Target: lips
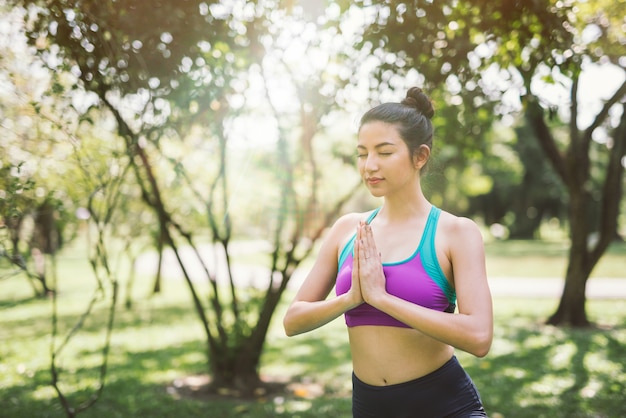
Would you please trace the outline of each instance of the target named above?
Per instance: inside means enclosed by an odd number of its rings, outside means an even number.
[[[367,183],[371,185],[375,185],[381,183],[383,179],[382,178],[374,177],[370,177],[366,179]]]

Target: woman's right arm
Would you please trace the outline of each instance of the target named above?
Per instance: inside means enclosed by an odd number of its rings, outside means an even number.
[[[362,303],[362,299],[359,288],[355,286],[348,292],[333,298],[327,299],[328,295],[334,287],[338,268],[338,248],[348,231],[347,226],[350,221],[347,216],[337,221],[333,226],[321,247],[315,263],[289,307],[284,317],[283,323],[285,331],[288,336],[293,336],[313,330],[322,326]]]

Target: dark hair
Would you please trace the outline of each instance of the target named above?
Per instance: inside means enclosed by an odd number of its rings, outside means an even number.
[[[433,132],[433,128],[431,120],[434,114],[434,108],[432,103],[428,96],[419,87],[413,87],[408,90],[405,98],[399,103],[387,103],[381,104],[371,109],[364,114],[360,121],[360,127],[369,122],[378,121],[396,125],[398,130],[399,134],[406,144],[412,157],[422,144],[432,148]]]

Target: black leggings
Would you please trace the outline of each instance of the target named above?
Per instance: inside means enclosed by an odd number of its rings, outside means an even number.
[[[454,356],[438,370],[412,381],[386,386],[373,386],[360,381],[353,372],[353,388],[352,409],[354,418],[376,417],[385,418],[456,418],[487,417],[481,402],[479,394],[471,379],[459,363]]]

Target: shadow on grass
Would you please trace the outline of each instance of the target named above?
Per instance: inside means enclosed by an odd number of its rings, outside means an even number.
[[[199,321],[195,312],[187,307],[174,305],[155,309],[145,306],[140,306],[127,310],[120,308],[116,310],[115,317],[114,332],[122,331],[127,328],[156,324],[163,326],[173,326],[185,319],[192,321]],[[18,319],[3,319],[2,324],[5,331],[15,338],[34,338],[51,333],[52,307],[51,302],[45,300],[47,306],[36,311],[30,309],[28,317],[22,316]],[[85,319],[80,328],[80,333],[91,334],[103,333],[109,312],[108,301],[98,303],[90,314]],[[87,306],[88,300],[70,313],[58,312],[57,317],[58,334],[61,339],[76,325]],[[41,305],[42,299],[34,299],[14,304],[28,310],[28,303],[32,302],[32,306]]]
[[[310,333],[288,338],[282,338],[268,342],[263,354],[263,363],[274,364],[280,364],[283,368],[297,371],[296,375],[303,379],[318,376],[325,371],[338,372],[343,369],[350,371],[351,358],[346,329],[336,326],[318,329]],[[349,374],[346,378],[350,378]]]
[[[176,370],[204,372],[206,362],[200,362],[187,355],[202,348],[203,340],[186,342],[163,350],[149,350],[137,352],[117,352],[111,359],[108,369],[106,385],[102,397],[80,416],[95,418],[132,417],[251,417],[299,416],[304,417],[344,417],[350,415],[350,400],[346,398],[312,398],[300,397],[288,394],[276,394],[251,401],[204,396],[200,393],[193,397],[180,397],[172,386],[172,381],[185,376],[173,375],[169,371]],[[41,368],[35,372],[25,385],[6,386],[1,389],[0,402],[3,406],[0,416],[15,417],[64,417],[65,414],[50,385],[50,372]],[[62,370],[61,387],[66,389],[68,398],[73,406],[77,406],[93,395],[96,388],[99,366]],[[86,349],[79,353],[81,357],[87,358],[99,355],[99,351]]]
[[[198,343],[190,342],[176,347],[170,347],[165,351],[123,352],[118,351],[111,355],[103,397],[84,414],[88,416],[133,416],[132,411],[136,410],[142,402],[153,403],[155,398],[161,399],[159,403],[165,403],[165,383],[160,381],[158,371],[173,369],[181,366],[178,360],[190,351],[198,349]],[[49,370],[42,368],[35,371],[25,384],[3,387],[2,394],[3,416],[60,417],[65,415],[51,385],[51,378]],[[90,398],[96,391],[100,369],[98,364],[87,368],[82,363],[100,355],[100,351],[84,349],[78,354],[78,358],[70,368],[60,367],[60,386],[74,408]],[[97,412],[98,410],[107,411],[106,414]]]
[[[621,341],[605,330],[593,330],[559,329],[541,325],[523,328],[511,327],[498,337],[507,341],[510,347],[509,353],[490,355],[484,360],[468,361],[466,368],[480,390],[486,409],[492,413],[499,413],[506,417],[543,417],[547,418],[594,417],[626,417],[626,405],[623,398],[626,388],[623,361],[626,357],[626,348]]]
[[[38,303],[43,300],[47,300],[49,298],[46,296],[31,296],[20,299],[13,300],[13,299],[0,300],[0,310],[13,308],[17,306],[21,306],[26,305],[33,302]]]
[[[332,385],[322,387],[316,392],[319,382],[310,380],[307,376],[316,376],[320,369],[349,362],[349,350],[333,349],[334,344],[325,337],[308,336],[303,340],[287,340],[293,348],[306,347],[317,354],[312,356],[302,355],[285,356],[284,347],[272,345],[264,355],[278,362],[283,358],[294,364],[305,365],[300,378],[285,374],[284,393],[279,392],[250,401],[222,398],[200,392],[188,397],[173,383],[191,376],[207,376],[208,368],[205,352],[204,334],[193,309],[176,305],[155,308],[137,305],[133,310],[117,312],[104,392],[96,404],[80,415],[87,417],[131,417],[138,416],[161,417],[273,417],[278,416],[325,417],[350,415],[350,399],[337,395]],[[33,310],[33,318],[24,319],[22,315],[16,315],[14,319],[3,322],[4,332],[13,339],[13,344],[0,351],[0,356],[22,364],[23,372],[0,382],[0,416],[61,417],[66,416],[50,383],[49,358],[50,321],[46,316],[47,308]],[[98,306],[60,357],[61,385],[73,406],[77,406],[94,394],[98,384],[106,309]],[[59,316],[59,327],[67,332],[76,322],[79,315],[65,314]],[[19,354],[21,347],[33,344],[31,351],[40,358],[34,359]],[[287,383],[295,383],[298,389],[287,388]],[[61,332],[59,341],[66,335]],[[297,386],[300,382],[308,386]]]

